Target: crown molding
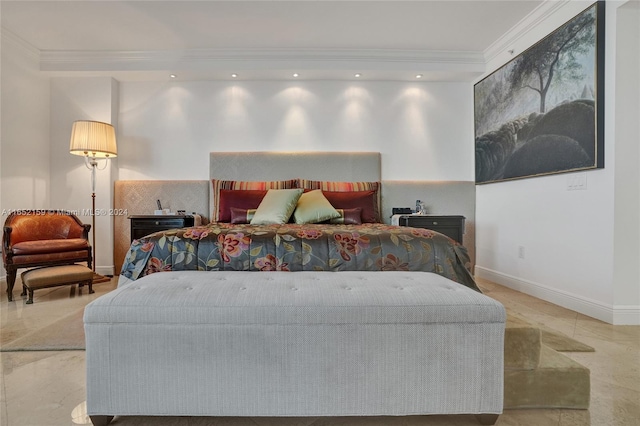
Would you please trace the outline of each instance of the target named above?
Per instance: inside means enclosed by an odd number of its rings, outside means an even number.
[[[575,0],[546,0],[513,27],[494,42],[484,52],[484,57],[485,63],[489,63],[500,55],[512,49],[512,46],[517,45],[519,40],[525,36],[536,27],[570,3],[575,3]]]
[[[0,35],[2,43],[6,43],[17,48],[21,51],[28,57],[36,61],[40,61],[41,55],[41,51],[14,33],[6,28],[2,27],[0,30]]]
[[[277,69],[293,67],[299,69],[376,69],[389,70],[419,67],[426,70],[464,70],[480,72],[484,71],[485,64],[483,52],[428,51],[393,49],[192,49],[173,51],[40,51],[41,71],[139,71],[162,70],[217,70],[229,68],[240,69]]]

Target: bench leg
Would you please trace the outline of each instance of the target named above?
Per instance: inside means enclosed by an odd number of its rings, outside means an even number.
[[[33,304],[33,296],[34,290],[30,289],[29,288],[28,294],[29,292],[29,296],[27,301],[26,304]]]
[[[89,294],[92,294],[96,292],[93,289],[93,279],[91,280],[84,281],[79,283],[79,288],[81,288],[85,285],[88,285],[89,289]]]
[[[92,415],[94,416],[89,416],[94,426],[105,426],[109,424],[115,416],[101,415]]]
[[[493,425],[497,422],[499,415],[497,414],[476,414],[475,416],[478,421],[481,425]]]

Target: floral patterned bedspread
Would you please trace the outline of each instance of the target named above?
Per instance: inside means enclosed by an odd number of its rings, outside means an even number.
[[[257,226],[247,224],[214,223],[204,226],[163,231],[133,241],[120,273],[130,281],[155,272],[191,270],[212,271],[232,270],[237,271],[392,271],[396,270],[433,272],[479,291],[469,270],[470,261],[466,248],[438,232],[419,228],[403,227],[374,223],[358,225],[294,224]]]

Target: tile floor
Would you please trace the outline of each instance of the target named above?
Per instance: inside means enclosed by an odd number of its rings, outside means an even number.
[[[594,347],[596,353],[571,353],[567,355],[591,369],[591,410],[538,409],[534,410],[507,410],[499,418],[497,425],[548,426],[573,426],[640,425],[640,326],[613,326],[487,281],[479,281],[480,285],[485,293],[521,315],[562,332]],[[85,351],[58,351],[54,352],[0,352],[0,425],[13,426],[38,426],[89,425],[90,421],[84,412],[85,390]],[[96,293],[91,295],[71,287],[62,287],[36,291],[34,305],[25,305],[20,295],[20,283],[14,290],[14,302],[7,303],[4,282],[0,298],[0,345],[41,327],[115,288],[116,284],[112,282],[95,285]],[[138,425],[161,426],[363,426],[478,425],[473,416],[412,416],[396,418],[386,417],[362,418],[188,418],[118,417],[111,424],[121,426]]]

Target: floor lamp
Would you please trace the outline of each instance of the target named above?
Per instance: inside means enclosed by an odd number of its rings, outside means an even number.
[[[81,120],[73,123],[70,142],[70,153],[84,157],[87,168],[91,170],[92,206],[91,214],[92,218],[93,269],[94,273],[94,283],[108,281],[111,279],[95,273],[96,257],[96,227],[95,220],[96,212],[95,201],[96,169],[102,170],[106,168],[109,159],[117,156],[117,147],[114,127],[106,123],[94,121],[87,121]],[[105,160],[103,168],[98,168],[98,160]]]

